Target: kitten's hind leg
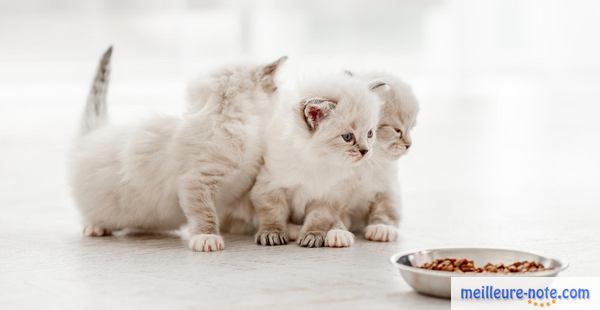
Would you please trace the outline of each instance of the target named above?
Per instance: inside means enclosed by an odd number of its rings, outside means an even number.
[[[319,201],[311,201],[306,206],[306,215],[303,226],[300,232],[297,242],[301,247],[320,247],[324,246],[335,247],[347,247],[353,244],[353,234],[349,232],[341,221],[339,211],[340,209],[336,203],[330,203]]]
[[[288,243],[287,227],[287,223],[289,216],[289,209],[286,194],[283,189],[278,189],[270,191],[266,190],[265,185],[258,180],[251,193],[251,200],[255,207],[259,222],[259,226],[258,231],[255,236],[255,242],[260,245],[267,246],[283,245]]]
[[[397,225],[399,220],[399,216],[395,206],[392,193],[387,192],[384,192],[376,194],[375,200],[369,208],[368,223],[364,230],[364,235],[366,239],[373,241],[388,242],[397,240],[398,234]]]
[[[113,232],[109,229],[103,228],[101,226],[89,225],[84,228],[83,233],[85,236],[90,237],[94,237],[111,236]]]

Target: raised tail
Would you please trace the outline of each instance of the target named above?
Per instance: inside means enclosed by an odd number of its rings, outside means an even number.
[[[110,63],[112,52],[112,46],[110,46],[102,56],[94,79],[88,97],[81,124],[80,134],[84,135],[106,124],[107,120],[107,111],[106,98],[109,81],[110,67]]]

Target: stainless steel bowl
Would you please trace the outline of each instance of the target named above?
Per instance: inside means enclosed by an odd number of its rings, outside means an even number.
[[[391,257],[391,261],[399,270],[404,280],[418,292],[427,295],[445,298],[450,298],[451,292],[451,277],[496,276],[519,277],[553,277],[568,267],[568,263],[557,259],[549,258],[526,252],[504,249],[476,248],[447,248],[443,249],[434,249],[414,251],[396,254]],[[537,272],[501,274],[462,273],[428,270],[416,267],[435,259],[446,258],[466,258],[474,261],[476,266],[481,266],[489,262],[495,264],[510,264],[517,261],[533,261],[543,264],[548,270]]]

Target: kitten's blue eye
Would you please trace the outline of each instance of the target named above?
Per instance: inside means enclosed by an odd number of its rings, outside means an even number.
[[[345,133],[347,134],[342,134],[341,136],[344,140],[344,141],[348,142],[352,142],[354,140],[354,136],[353,133]]]
[[[367,135],[368,135],[368,138],[372,138],[373,136],[373,131],[371,130],[370,129]]]

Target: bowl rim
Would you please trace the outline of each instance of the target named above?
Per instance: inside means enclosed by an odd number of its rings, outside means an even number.
[[[516,277],[521,277],[532,276],[539,277],[555,275],[563,271],[568,268],[569,264],[566,260],[554,258],[529,252],[514,249],[500,248],[474,247],[446,247],[442,248],[433,248],[412,250],[393,254],[390,258],[390,262],[401,270],[412,272],[425,275],[445,277]],[[531,273],[511,273],[507,274],[473,273],[458,273],[445,271],[431,270],[405,265],[397,262],[401,257],[422,252],[440,251],[438,250],[489,250],[513,252],[541,257],[541,258],[554,261],[558,263],[557,268]]]

